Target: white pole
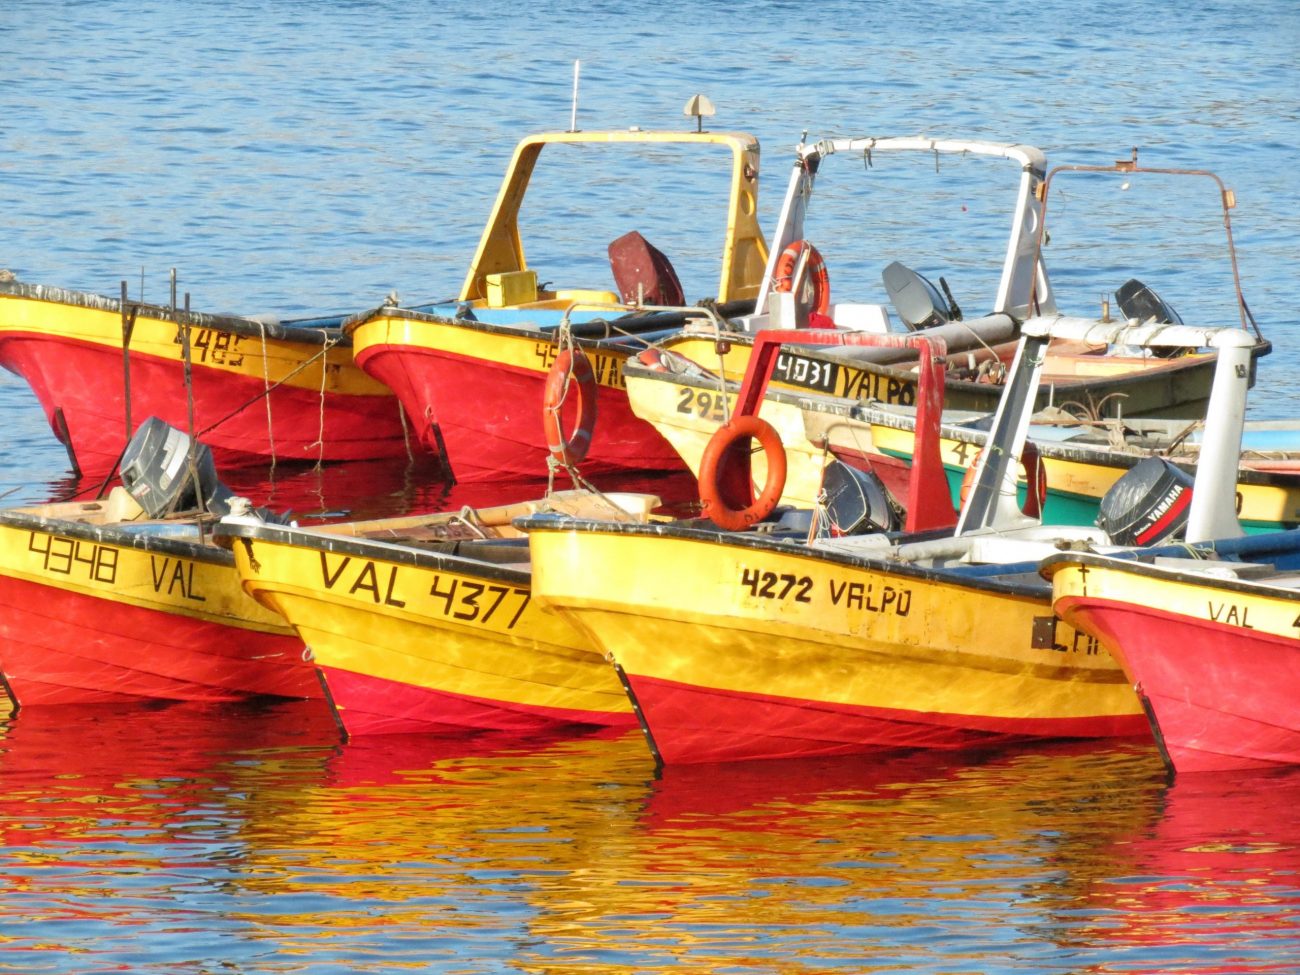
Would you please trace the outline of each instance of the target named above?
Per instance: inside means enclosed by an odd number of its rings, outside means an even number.
[[[580,60],[575,60],[574,64],[571,121],[570,132],[577,132],[576,122],[578,103],[579,80],[580,70]]]

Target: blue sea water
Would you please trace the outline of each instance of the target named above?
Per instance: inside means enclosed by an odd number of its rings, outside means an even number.
[[[1300,958],[1300,778],[1292,774],[1166,778],[1151,744],[1056,746],[957,756],[912,755],[655,772],[638,737],[534,742],[384,741],[338,745],[310,708],[264,707],[69,710],[0,719],[0,972],[850,972],[1282,972]],[[977,0],[777,2],[442,4],[417,0],[7,0],[0,18],[0,265],[31,282],[165,301],[171,267],[199,310],[292,314],[371,307],[394,289],[407,302],[456,294],[513,145],[526,132],[570,127],[575,60],[580,61],[579,128],[686,127],[685,100],[702,91],[718,106],[710,127],[754,132],[763,146],[761,214],[769,227],[800,134],[975,137],[1040,145],[1052,164],[1109,164],[1138,148],[1143,165],[1213,170],[1236,192],[1235,231],[1243,295],[1276,351],[1261,363],[1252,417],[1294,417],[1300,224],[1300,7],[1290,0],[1096,4],[1050,0],[1030,7]],[[1225,317],[1221,223],[1199,194],[1133,187],[1065,190],[1049,204],[1049,261],[1060,295],[1088,308],[1130,275],[1148,280],[1190,320]],[[867,202],[818,183],[848,235],[861,230],[864,280],[895,258],[950,279],[963,297],[983,294],[976,256],[1006,231],[973,228],[987,201],[978,193],[923,202],[918,172]],[[619,174],[590,188],[561,176],[538,216],[556,254],[591,272],[630,221],[677,257],[697,231],[696,182],[655,186],[668,205],[638,207],[650,188]],[[0,504],[45,500],[68,488],[68,461],[22,380],[0,372]],[[447,499],[425,473],[369,469],[285,475],[286,490],[329,506],[434,505]],[[709,294],[710,281],[684,275],[691,298]]]

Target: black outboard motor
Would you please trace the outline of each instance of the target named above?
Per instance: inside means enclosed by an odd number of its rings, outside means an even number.
[[[1096,523],[1117,545],[1148,545],[1179,533],[1184,529],[1189,514],[1194,477],[1164,458],[1152,456],[1142,460],[1115,482],[1102,498]]]
[[[195,444],[195,459],[202,498],[197,497],[189,463],[190,437],[156,417],[149,417],[139,427],[124,451],[120,466],[123,485],[150,518],[157,518],[173,512],[202,508],[219,517],[229,513],[228,500],[233,494],[219,481],[210,449],[201,443]]]
[[[1183,325],[1180,315],[1152,289],[1136,279],[1129,279],[1116,292],[1116,301],[1122,314],[1128,319],[1134,319],[1140,323],[1151,322],[1158,324]],[[1174,347],[1157,347],[1152,349],[1152,355],[1161,358],[1174,358],[1192,350]]]
[[[1152,321],[1158,324],[1184,324],[1178,313],[1159,296],[1155,291],[1136,279],[1129,279],[1116,292],[1116,301],[1123,315],[1129,319],[1135,319],[1140,323]]]
[[[819,521],[819,535],[846,536],[899,530],[902,523],[898,506],[891,498],[883,482],[874,472],[861,470],[837,460],[832,460],[823,471],[822,492],[825,497],[825,518]]]
[[[954,317],[942,294],[928,279],[898,262],[893,262],[882,271],[882,281],[896,312],[909,330],[918,330],[949,322]]]

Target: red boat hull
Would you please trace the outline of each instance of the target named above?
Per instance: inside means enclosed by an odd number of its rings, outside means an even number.
[[[951,750],[1057,738],[1146,737],[1148,728],[1142,715],[1126,715],[1049,719],[1005,719],[900,711],[705,688],[654,678],[624,675],[639,713],[654,715],[653,729],[645,728],[657,757],[666,765],[780,758],[806,758],[856,754],[877,749],[922,749]]]
[[[501,702],[439,691],[334,668],[322,668],[326,685],[348,736],[415,733],[441,735],[463,735],[467,733],[503,733],[511,735],[544,735],[565,728],[590,727],[633,728],[637,721],[631,712],[612,712],[506,705]]]
[[[34,705],[178,701],[211,702],[239,700],[262,696],[317,699],[324,695],[315,668],[303,660],[302,645],[294,636],[244,629],[117,602],[0,575],[0,672],[15,703],[23,707]]]
[[[540,478],[548,476],[548,451],[542,419],[546,371],[498,363],[421,346],[384,344],[357,349],[356,362],[372,377],[392,389],[403,404],[423,445],[436,455],[444,455],[458,483],[503,478]],[[586,476],[631,471],[684,471],[684,462],[651,424],[633,414],[623,387],[601,384],[598,391],[598,412],[589,453],[579,466]],[[567,403],[564,415],[564,430],[574,429],[575,404]]]
[[[1192,618],[1159,609],[1103,599],[1068,596],[1057,600],[1057,612],[1098,636],[1132,678],[1150,714],[1154,731],[1170,765],[1180,773],[1270,767],[1300,763],[1300,640],[1227,623]]]
[[[405,457],[407,448],[399,407],[391,395],[348,394],[281,383],[266,396],[267,382],[260,376],[192,364],[195,429],[220,466],[238,466],[276,461],[339,461]],[[0,335],[0,364],[23,377],[36,395],[56,436],[68,446],[84,473],[107,471],[117,460],[125,444],[124,373],[121,352],[106,345],[41,334],[9,331]],[[182,362],[134,352],[130,356],[132,424],[136,424],[153,415],[182,430],[189,427]],[[55,413],[61,412],[66,435]]]

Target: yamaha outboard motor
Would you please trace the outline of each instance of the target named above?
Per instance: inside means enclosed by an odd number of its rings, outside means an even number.
[[[826,467],[823,474],[822,491],[825,498],[825,518],[819,521],[819,535],[846,536],[898,530],[902,524],[898,506],[891,498],[883,482],[874,472],[861,470],[834,459]]]
[[[190,437],[156,417],[150,417],[140,425],[125,450],[120,465],[123,485],[150,518],[156,518],[174,512],[202,508],[219,517],[229,512],[227,501],[233,494],[219,481],[210,449],[201,443],[195,444],[195,457],[201,500],[197,495],[189,464]]]
[[[1143,459],[1114,483],[1101,500],[1097,523],[1117,545],[1149,545],[1183,531],[1187,521],[1192,497],[1193,477],[1166,459],[1154,456]]]

